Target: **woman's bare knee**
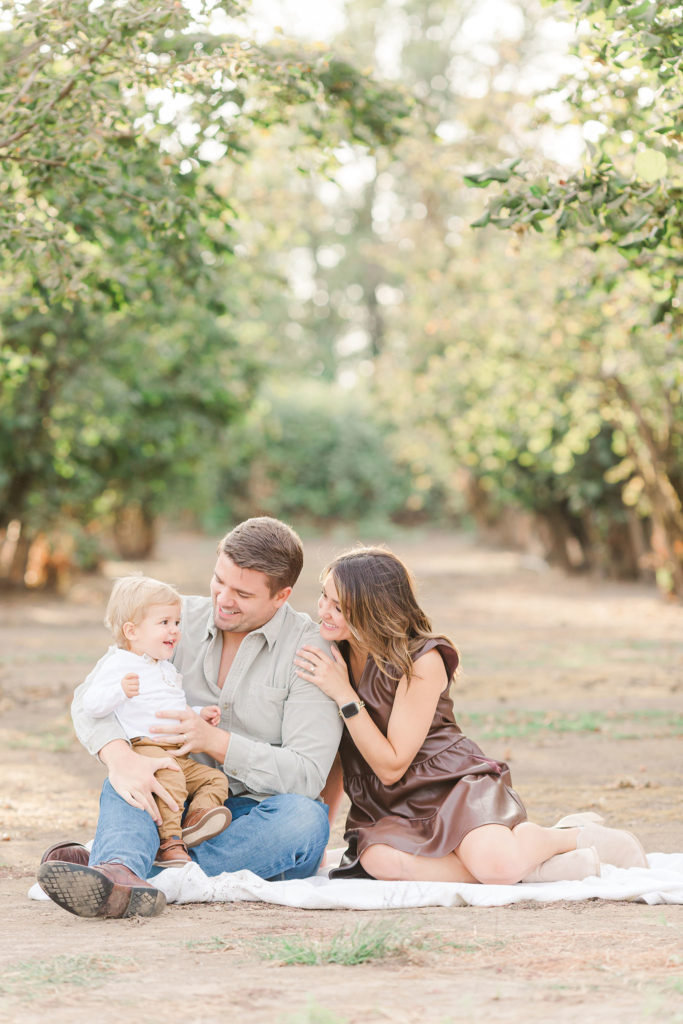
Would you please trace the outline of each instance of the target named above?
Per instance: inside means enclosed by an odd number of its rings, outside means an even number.
[[[400,880],[405,878],[405,867],[401,864],[402,859],[400,851],[383,844],[376,844],[367,848],[360,856],[360,862],[365,871],[373,877],[380,880]]]
[[[521,872],[513,865],[496,863],[494,862],[490,864],[485,863],[478,865],[476,871],[473,872],[481,884],[490,885],[506,885],[515,884],[521,880]]]
[[[457,851],[459,857],[467,868],[480,883],[492,885],[514,884],[520,880],[524,873],[525,865],[521,864],[516,843],[509,829],[496,825],[488,825],[474,830],[465,837]]]

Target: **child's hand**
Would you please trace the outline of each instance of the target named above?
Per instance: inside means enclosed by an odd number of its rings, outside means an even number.
[[[213,726],[217,727],[220,723],[221,714],[220,709],[217,705],[212,705],[201,708],[200,713],[201,718]]]
[[[121,686],[125,696],[129,698],[139,695],[140,690],[140,685],[139,676],[135,673],[127,673],[121,681]]]

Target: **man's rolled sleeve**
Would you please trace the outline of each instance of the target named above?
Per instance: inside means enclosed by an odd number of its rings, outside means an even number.
[[[81,743],[90,754],[95,755],[108,743],[116,739],[122,739],[127,740],[123,729],[113,713],[101,718],[96,718],[88,714],[84,708],[84,696],[101,665],[110,655],[106,654],[97,664],[83,683],[76,688],[71,707],[72,719],[77,737]]]

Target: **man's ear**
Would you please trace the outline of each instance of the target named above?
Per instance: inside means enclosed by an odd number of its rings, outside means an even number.
[[[287,587],[283,588],[274,595],[274,599],[278,607],[285,603],[291,594],[293,589],[290,585]]]

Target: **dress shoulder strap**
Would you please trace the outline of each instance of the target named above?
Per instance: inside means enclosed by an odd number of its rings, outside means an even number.
[[[424,654],[431,650],[437,649],[444,662],[447,672],[449,680],[453,677],[459,663],[459,656],[457,651],[450,641],[446,638],[441,636],[436,636],[428,639],[420,649],[414,656],[413,660],[415,661]]]

